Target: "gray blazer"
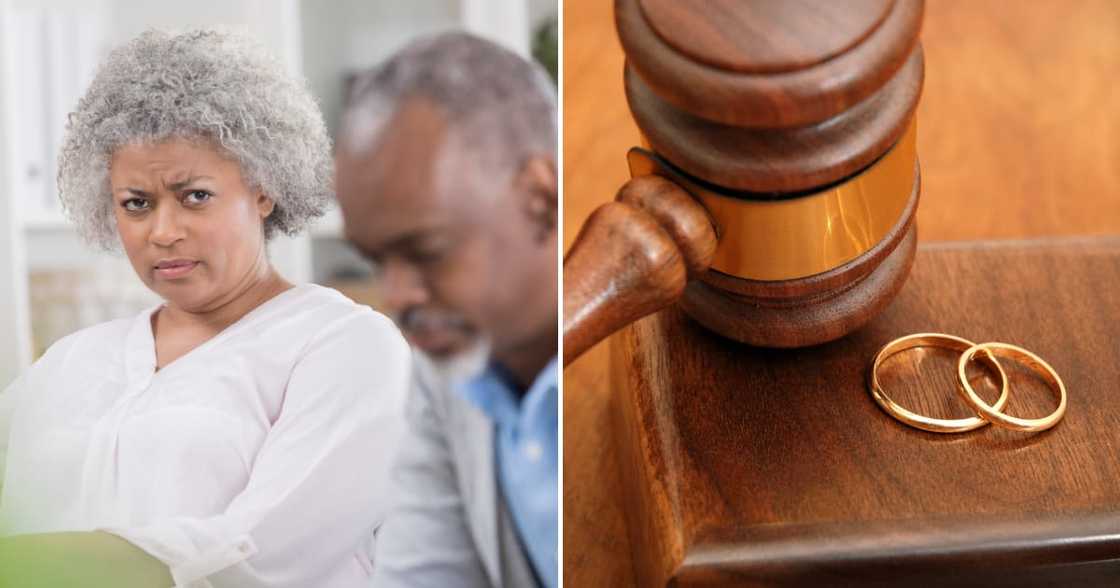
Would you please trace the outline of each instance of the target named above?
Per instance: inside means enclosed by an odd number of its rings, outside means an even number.
[[[538,586],[499,487],[495,459],[494,426],[487,416],[468,402],[447,382],[441,380],[425,358],[417,354],[414,363],[414,383],[407,410],[409,426],[393,471],[394,505],[377,533],[372,586],[376,588],[399,587],[474,587],[517,588]]]

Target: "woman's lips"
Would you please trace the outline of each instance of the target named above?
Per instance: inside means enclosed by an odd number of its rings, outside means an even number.
[[[172,260],[170,261],[164,261],[156,264],[155,269],[156,276],[165,279],[175,279],[183,277],[190,273],[200,262],[187,260]]]

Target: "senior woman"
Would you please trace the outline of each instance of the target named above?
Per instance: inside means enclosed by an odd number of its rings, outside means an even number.
[[[61,199],[84,237],[96,244],[122,247],[139,278],[165,302],[135,317],[92,326],[58,341],[3,395],[11,430],[0,430],[0,447],[6,442],[0,517],[0,575],[13,585],[62,585],[235,587],[347,587],[364,585],[371,567],[371,543],[384,511],[387,472],[399,441],[410,359],[407,346],[390,320],[328,288],[287,283],[270,265],[265,244],[276,233],[294,234],[323,211],[331,196],[332,156],[321,116],[308,91],[254,45],[235,35],[199,30],[177,35],[150,31],[111,53],[71,117],[58,169]]]

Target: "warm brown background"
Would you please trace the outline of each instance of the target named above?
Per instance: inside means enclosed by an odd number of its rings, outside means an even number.
[[[1120,78],[1120,2],[1109,0],[1034,0],[1015,4],[996,0],[936,0],[928,2],[922,38],[926,54],[926,83],[918,116],[923,192],[918,218],[921,241],[1023,238],[1120,233],[1120,98],[1114,97],[1114,85]],[[564,238],[565,250],[592,209],[609,199],[627,178],[625,151],[639,140],[627,110],[621,85],[622,56],[613,28],[613,2],[606,0],[564,0]],[[607,415],[606,348],[600,344],[564,372],[564,573],[567,586],[629,586],[634,582],[621,506],[622,499],[617,457]]]

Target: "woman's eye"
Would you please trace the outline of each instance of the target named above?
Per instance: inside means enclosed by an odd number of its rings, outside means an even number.
[[[197,205],[202,204],[209,200],[211,198],[211,194],[205,191],[196,190],[187,193],[184,199],[187,204]]]
[[[133,212],[137,212],[145,210],[150,206],[147,200],[140,198],[132,198],[122,202],[122,206],[126,211]]]

